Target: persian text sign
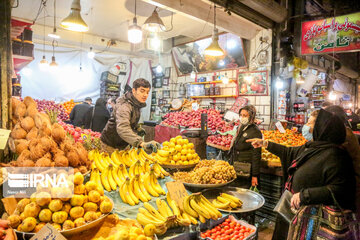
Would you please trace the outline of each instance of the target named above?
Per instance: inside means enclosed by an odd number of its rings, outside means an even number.
[[[302,24],[301,55],[313,54],[317,54],[333,52],[360,51],[360,12],[353,14],[319,20],[304,22]]]

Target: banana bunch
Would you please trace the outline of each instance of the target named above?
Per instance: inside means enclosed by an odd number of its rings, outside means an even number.
[[[116,163],[118,164],[122,163],[126,165],[127,167],[131,167],[138,159],[143,165],[147,159],[151,164],[154,160],[153,156],[148,154],[141,148],[132,148],[128,150],[117,151],[119,150],[114,151],[111,155],[111,159]]]
[[[155,233],[158,235],[162,235],[166,232],[168,228],[179,226],[187,226],[191,225],[192,221],[186,217],[181,214],[180,210],[174,200],[170,199],[168,194],[167,200],[168,198],[168,203],[164,200],[156,199],[156,203],[157,209],[148,203],[144,203],[144,208],[140,207],[136,218],[139,223],[144,226],[151,223],[155,225],[156,227]],[[197,224],[196,219],[193,219],[195,224]]]
[[[90,177],[90,181],[92,181],[96,183],[98,187],[102,189],[103,191],[103,186],[102,184],[99,170],[96,168],[92,170]]]
[[[193,195],[185,196],[183,204],[184,210],[186,213],[194,218],[199,218],[200,222],[205,223],[207,218],[208,219],[213,219],[215,220],[221,217],[222,215],[212,203],[208,200],[201,194],[191,194]]]
[[[219,209],[230,210],[236,208],[241,208],[243,203],[242,201],[234,196],[225,193],[221,193],[217,198],[212,201],[213,205],[217,208]]]
[[[158,150],[156,154],[153,156],[155,157],[153,157],[155,161],[159,162],[161,164],[166,164],[164,163],[168,162],[170,156],[172,156],[176,153],[173,149],[173,151],[165,150],[159,149],[161,150]]]
[[[152,166],[154,170],[156,178],[162,178],[162,179],[166,177],[164,176],[170,176],[170,174],[166,171],[164,169],[157,161],[155,161]]]
[[[117,189],[117,187],[120,187],[125,180],[129,175],[124,164],[120,164],[119,166],[110,163],[110,164],[101,171],[95,166],[92,170],[90,177],[90,179],[95,181],[99,186],[103,187],[108,191],[112,191]]]
[[[154,168],[152,168],[151,167],[150,172],[145,173],[142,177],[145,187],[145,188],[151,195],[155,197],[159,197],[161,195],[165,195],[165,192],[160,185],[156,177]]]

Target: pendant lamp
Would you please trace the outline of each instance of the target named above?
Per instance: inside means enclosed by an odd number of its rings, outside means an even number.
[[[85,32],[89,30],[89,28],[88,26],[82,18],[80,13],[81,9],[80,0],[73,0],[72,4],[71,5],[71,9],[70,13],[66,18],[62,20],[60,26],[65,29],[78,32]]]
[[[53,32],[48,34],[48,36],[55,39],[59,39],[60,37],[61,36],[57,35],[56,30],[57,32],[56,25],[56,0],[54,0],[54,19]]]
[[[44,14],[43,21],[44,19],[43,26],[43,55],[42,59],[39,63],[39,66],[40,70],[46,70],[49,65],[47,59],[46,61],[45,52],[45,16],[46,18],[45,13],[45,3],[42,4],[44,4],[43,8]]]
[[[142,40],[142,32],[141,28],[137,25],[136,10],[136,0],[135,1],[135,15],[133,19],[133,25],[129,26],[128,33],[128,40],[130,43],[137,44],[141,42]]]
[[[53,54],[51,63],[48,65],[52,68],[50,69],[54,69],[58,67],[58,64],[56,63],[55,54],[55,50],[54,52],[55,46],[55,42],[57,43],[54,39],[52,43],[53,50]]]
[[[158,9],[156,6],[152,14],[149,18],[147,18],[143,26],[147,31],[155,33],[163,31],[165,28],[165,26],[163,22],[159,16],[158,13]]]
[[[224,55],[224,51],[223,50],[219,45],[218,41],[219,39],[218,34],[218,30],[216,27],[216,7],[214,4],[214,28],[213,32],[212,41],[210,45],[204,50],[204,54],[210,56],[222,56]]]

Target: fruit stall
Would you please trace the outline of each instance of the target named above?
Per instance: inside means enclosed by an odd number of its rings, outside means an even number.
[[[29,168],[33,167],[54,169],[71,167],[74,171],[65,175],[68,186],[51,187],[47,185],[39,187],[28,197],[11,196],[2,199],[6,215],[0,224],[5,225],[4,230],[9,229],[8,239],[29,239],[37,234],[42,234],[48,228],[53,229],[68,239],[77,239],[82,236],[91,239],[126,239],[145,240],[181,237],[184,233],[197,235],[199,239],[217,239],[221,237],[232,239],[252,239],[256,233],[256,227],[235,218],[232,214],[253,211],[254,202],[247,202],[248,196],[252,196],[260,201],[255,203],[259,209],[264,203],[262,196],[256,192],[227,186],[236,179],[235,169],[225,161],[217,160],[201,160],[194,144],[187,138],[179,135],[162,142],[162,147],[155,153],[147,153],[144,149],[129,148],[121,151],[117,150],[110,154],[101,151],[99,134],[88,129],[82,129],[65,123],[68,117],[67,108],[51,101],[35,100],[28,96],[22,99],[12,98],[13,122],[14,126],[10,135],[9,144],[14,160],[2,164],[2,184],[8,184],[8,171],[22,167]],[[210,114],[209,129],[225,131],[229,129],[224,125],[216,126],[215,122],[221,120],[221,115],[215,110],[202,110],[185,115],[198,119],[203,112]],[[221,191],[209,194],[205,189],[209,190],[221,187]],[[198,127],[197,122],[190,123],[181,122],[181,124]],[[169,124],[170,120],[163,120]]]

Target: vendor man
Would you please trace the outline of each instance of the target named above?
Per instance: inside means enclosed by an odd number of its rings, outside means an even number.
[[[156,151],[160,146],[160,144],[154,141],[148,142],[144,142],[141,136],[144,135],[144,130],[140,128],[138,124],[140,117],[140,110],[146,106],[146,101],[149,95],[151,86],[149,82],[142,78],[140,78],[134,81],[132,91],[127,92],[125,95],[117,99],[112,113],[101,135],[101,141],[102,149],[110,154],[117,149],[121,150],[126,148],[129,145],[136,147],[141,147],[148,152]]]

